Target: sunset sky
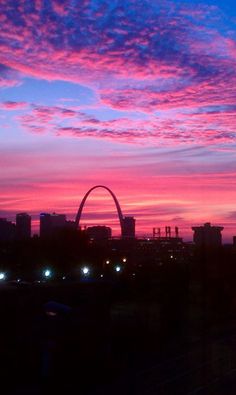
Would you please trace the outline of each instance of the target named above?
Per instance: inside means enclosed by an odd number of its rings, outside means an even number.
[[[33,218],[33,230],[37,233],[39,212],[55,212],[67,214],[69,219],[74,219],[80,202],[87,190],[97,184],[103,184],[112,189],[119,201],[124,215],[132,215],[136,218],[138,235],[151,234],[153,227],[180,226],[180,236],[192,240],[191,226],[208,222],[224,226],[224,241],[230,241],[236,232],[236,0],[215,1],[108,0],[0,0],[0,216],[13,221],[17,212],[27,211]],[[113,200],[105,190],[95,190],[86,204],[81,223],[112,225],[115,234],[119,233],[118,221]]]

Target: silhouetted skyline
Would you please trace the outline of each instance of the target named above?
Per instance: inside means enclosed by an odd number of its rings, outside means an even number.
[[[0,101],[0,183],[1,187],[0,215],[12,219],[16,213],[27,211],[32,217],[33,233],[38,229],[38,212],[65,212],[72,220],[78,203],[91,185],[106,184],[119,196],[122,207],[127,207],[128,215],[138,218],[138,228],[142,234],[148,233],[153,226],[179,225],[185,237],[191,237],[191,226],[208,222],[224,225],[224,239],[229,241],[236,228],[235,125],[236,40],[235,31],[236,10],[233,0],[204,2],[200,0],[186,2],[141,0],[136,3],[131,0],[121,1],[96,0],[72,2],[68,0],[31,1],[9,0],[0,3],[1,22]],[[112,225],[115,234],[120,228],[114,218],[112,203],[104,191],[98,191],[88,202],[86,223],[97,215],[98,223]]]

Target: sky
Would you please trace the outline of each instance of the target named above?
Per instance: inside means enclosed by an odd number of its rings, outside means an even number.
[[[236,232],[236,7],[234,0],[189,1],[137,0],[0,0],[0,216],[13,221],[17,212],[29,212],[33,219],[33,232],[38,232],[39,212],[54,212],[67,214],[68,219],[74,219],[80,202],[87,191],[96,184],[103,184],[110,188],[118,198],[124,215],[135,217],[138,236],[152,234],[152,227],[179,226],[181,236],[188,240],[192,238],[191,226],[210,222],[224,227],[224,242],[231,241]],[[114,235],[119,234],[119,224],[114,203],[110,195],[104,189],[96,189],[89,197],[83,211],[82,225],[112,225]]]

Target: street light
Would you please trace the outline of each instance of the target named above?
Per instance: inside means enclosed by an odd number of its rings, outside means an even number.
[[[1,272],[0,272],[0,280],[5,280],[5,276],[6,278],[5,273]]]
[[[121,267],[120,266],[116,266],[115,269],[115,270],[117,273],[121,271]]]
[[[51,270],[47,269],[45,270],[44,270],[43,274],[45,278],[49,278],[53,275],[52,274]]]
[[[85,267],[82,268],[82,273],[86,276],[89,274],[90,270],[89,268],[85,266]]]
[[[125,256],[122,260],[123,263],[126,263],[127,262],[127,258]]]

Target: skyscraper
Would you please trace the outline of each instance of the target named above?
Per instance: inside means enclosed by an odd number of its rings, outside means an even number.
[[[51,214],[45,213],[41,213],[40,216],[40,237],[45,238],[53,236],[57,230],[66,227],[67,223],[66,219],[66,215],[62,214],[57,214],[55,213]]]
[[[134,217],[125,217],[124,216],[123,221],[122,238],[135,238],[135,221]]]
[[[20,213],[16,215],[16,238],[19,240],[25,239],[29,239],[31,236],[31,216],[26,213]]]

